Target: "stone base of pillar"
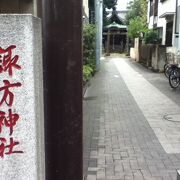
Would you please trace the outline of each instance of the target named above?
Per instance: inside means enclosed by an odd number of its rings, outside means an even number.
[[[1,112],[0,116],[5,116],[0,135],[0,142],[1,146],[4,145],[4,149],[1,149],[0,158],[0,179],[13,180],[17,179],[32,180],[45,180],[44,138],[44,123],[43,100],[43,87],[42,64],[42,43],[41,20],[30,15],[10,14],[5,15],[0,15],[0,61],[1,59],[0,68],[0,110],[3,114]]]
[[[177,170],[177,180],[180,180],[180,170]]]

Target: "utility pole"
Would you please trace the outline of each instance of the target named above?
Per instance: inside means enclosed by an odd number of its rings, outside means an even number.
[[[96,33],[96,70],[98,71],[100,68],[100,60],[102,53],[102,36],[103,20],[103,0],[95,0],[95,17]]]
[[[102,33],[103,35],[103,0],[100,0],[100,11],[99,9],[100,13],[99,17],[100,16],[99,18],[100,24],[100,26],[99,24],[100,32],[99,31],[100,34],[100,59],[102,55],[102,39],[103,41],[102,37],[103,39]]]

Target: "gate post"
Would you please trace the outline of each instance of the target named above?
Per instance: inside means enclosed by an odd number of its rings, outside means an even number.
[[[45,180],[44,144],[44,123],[43,100],[43,88],[42,65],[42,42],[41,23],[40,19],[32,16],[33,15],[9,14],[0,15],[0,120],[1,118],[0,127],[0,179],[5,180],[21,179],[28,180]]]
[[[44,73],[45,121],[45,134],[46,156],[46,180],[82,180],[82,0],[70,0],[66,1],[54,0],[43,0],[42,9],[43,35],[43,51]]]

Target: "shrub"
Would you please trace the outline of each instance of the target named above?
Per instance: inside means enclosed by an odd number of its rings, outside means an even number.
[[[96,51],[95,46],[96,30],[94,25],[90,24],[86,25],[84,25],[83,30],[83,81],[84,83],[88,81],[95,72],[96,70]]]
[[[83,29],[83,64],[85,65],[89,65],[93,70],[94,71],[95,71],[96,63],[96,54],[95,56],[96,50],[95,43],[96,33],[95,26],[90,24],[86,25],[85,25]]]
[[[83,82],[85,83],[86,82],[91,78],[93,70],[89,65],[83,65]]]
[[[144,40],[145,44],[159,44],[161,40],[158,36],[158,34],[156,30],[148,30],[145,34]]]
[[[140,38],[141,40],[143,32],[146,30],[146,26],[145,28],[143,24],[140,20],[140,18],[134,18],[136,19],[131,19],[130,23],[128,27],[128,37],[132,40],[134,40],[134,38]]]

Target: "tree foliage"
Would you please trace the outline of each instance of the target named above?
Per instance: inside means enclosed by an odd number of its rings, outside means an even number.
[[[142,32],[144,32],[145,28],[142,22],[141,22],[139,17],[133,19],[131,19],[128,27],[128,36],[130,39],[139,38],[137,37],[142,37]]]
[[[95,54],[96,50],[95,43],[95,38],[96,30],[94,25],[90,24],[86,25],[84,25],[83,30],[83,83],[84,83],[90,79],[90,78],[94,73],[96,69],[96,63]]]
[[[147,30],[147,1],[145,0],[135,0],[130,2],[128,8],[129,10],[125,18],[126,23],[128,26],[128,35],[130,39],[131,39],[138,38],[136,37],[142,38],[142,34],[144,34]]]
[[[153,29],[149,30],[145,33],[145,35],[144,40],[145,44],[160,44],[161,42],[161,40],[158,36],[157,30],[151,30]]]
[[[148,8],[147,1],[145,0],[140,0],[141,4],[141,15],[140,15],[142,23],[145,25],[147,25],[147,6]]]
[[[140,18],[140,19],[144,25],[146,25],[147,17],[147,1],[145,0],[135,0],[130,2],[128,7],[127,7],[129,10],[125,18],[126,20],[126,24],[129,25],[130,21],[135,18]]]
[[[83,64],[88,64],[92,66],[92,69],[95,64],[95,53],[96,49],[95,45],[95,41],[96,35],[95,37],[96,31],[95,26],[90,24],[89,25],[85,25],[83,28]]]

